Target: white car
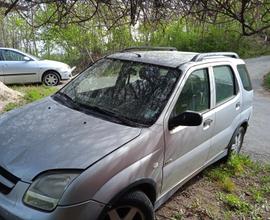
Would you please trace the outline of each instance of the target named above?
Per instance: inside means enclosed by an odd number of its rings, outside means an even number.
[[[61,80],[67,80],[71,78],[72,72],[76,67],[71,68],[67,64],[55,61],[47,60],[42,60],[36,57],[20,51],[15,49],[7,48],[0,48],[0,81],[6,84],[34,83],[38,82],[42,82],[48,86],[54,86],[58,85]]]

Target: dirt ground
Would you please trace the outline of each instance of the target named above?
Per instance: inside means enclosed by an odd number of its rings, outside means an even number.
[[[21,96],[22,98],[22,94],[9,88],[6,86],[0,81],[0,113],[5,105],[6,104],[10,102],[15,102],[20,99]]]
[[[265,176],[270,177],[270,170],[266,171],[260,170],[255,171],[249,170],[244,172],[244,174],[232,176],[231,179],[234,185],[229,194],[223,187],[221,182],[209,178],[206,171],[195,177],[183,187],[156,212],[156,220],[174,220],[187,219],[192,220],[225,219],[257,219],[270,220],[270,192],[264,195],[265,197],[260,196],[261,189],[266,182],[263,182]],[[240,201],[226,201],[223,197],[227,195],[235,195]],[[209,169],[214,169],[221,164],[216,164]],[[268,182],[268,187],[270,182]]]

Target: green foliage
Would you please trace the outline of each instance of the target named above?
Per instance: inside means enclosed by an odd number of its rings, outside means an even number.
[[[250,190],[252,198],[258,203],[259,203],[263,202],[265,194],[264,196],[264,194],[262,190],[260,189],[258,189],[254,187],[255,188],[251,188]]]
[[[183,214],[179,213],[178,213],[174,214],[174,216],[170,219],[173,220],[179,220],[183,219]]]
[[[219,197],[221,201],[222,201],[228,206],[230,210],[239,211],[242,213],[249,213],[247,212],[251,211],[251,205],[243,200],[237,196],[233,194],[227,194],[219,193]]]
[[[256,164],[255,163],[251,161],[249,157],[245,155],[240,154],[238,155],[232,155],[229,159],[226,164],[223,164],[218,167],[208,169],[205,173],[206,176],[212,180],[216,181],[221,187],[225,192],[231,192],[235,191],[236,187],[232,179],[233,175],[242,175],[248,167],[251,168],[251,167],[256,170],[257,168]]]
[[[5,112],[10,111],[16,108],[20,107],[21,103],[20,105],[20,102],[16,103],[12,102],[10,103],[9,103],[6,105],[5,106],[3,110]]]
[[[24,90],[25,92],[24,99],[29,103],[43,98],[52,94],[57,91],[57,88],[53,87],[42,86],[36,87],[38,86],[29,86],[22,89],[22,91]]]
[[[155,46],[173,46],[182,51],[210,52],[213,51],[233,51],[238,52],[243,58],[270,53],[270,46],[259,37],[242,37],[240,27],[237,22],[210,24],[205,23],[194,20],[187,20],[180,18],[175,18],[165,23],[157,24],[140,22],[134,27],[130,26],[128,22],[124,22],[120,25],[116,25],[109,28],[111,22],[105,24],[94,17],[90,20],[77,24],[72,23],[63,25],[57,25],[56,22],[52,22],[35,29],[20,17],[16,16],[11,13],[5,20],[3,26],[0,22],[3,31],[0,27],[0,39],[3,38],[5,46],[14,47],[39,56],[45,59],[51,59],[65,62],[72,66],[77,66],[75,71],[79,72],[95,60],[106,54],[114,52],[130,46],[138,46],[142,45]],[[55,9],[56,5],[49,5],[37,11],[33,18],[37,24],[41,24],[49,18],[53,21],[60,19],[53,13]],[[76,7],[83,14],[91,13],[91,9],[82,4],[78,3]],[[109,10],[104,8],[103,10]]]
[[[222,166],[222,167],[215,168],[210,170],[207,173],[206,171],[206,176],[207,176],[211,179],[217,182],[219,182],[218,183],[222,189],[223,190],[227,192],[232,192],[234,191],[236,187],[234,183],[231,178],[231,174],[226,168]]]
[[[227,168],[230,173],[234,175],[240,175],[244,173],[245,169],[245,168],[250,167],[256,168],[256,164],[246,155],[240,154],[239,155],[233,154],[229,159],[228,163],[227,164]]]
[[[9,111],[22,106],[28,103],[30,103],[51,95],[57,91],[57,88],[55,87],[49,87],[42,85],[29,85],[25,86],[12,86],[11,88],[20,92],[24,94],[23,99],[15,103],[14,102],[10,103],[9,103],[4,107],[4,111]]]
[[[265,75],[264,80],[264,86],[268,89],[270,89],[270,73],[269,73]]]
[[[230,177],[226,177],[223,181],[221,185],[222,185],[223,189],[227,192],[232,192],[234,191],[236,187],[234,183]]]

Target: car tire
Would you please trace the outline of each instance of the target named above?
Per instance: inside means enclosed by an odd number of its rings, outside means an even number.
[[[153,220],[154,218],[154,211],[153,206],[150,200],[149,199],[143,192],[139,191],[135,191],[127,194],[123,197],[105,213],[105,218],[102,219],[107,220],[119,220],[123,219],[128,220]]]
[[[43,75],[42,82],[47,86],[57,86],[60,82],[60,78],[58,74],[59,73],[57,73],[54,71],[48,71]]]
[[[229,147],[228,150],[228,156],[230,156],[232,154],[239,154],[242,148],[244,138],[246,130],[245,128],[241,126],[235,133],[233,137]]]

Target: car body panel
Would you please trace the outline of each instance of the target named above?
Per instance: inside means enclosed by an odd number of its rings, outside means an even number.
[[[191,52],[187,52],[175,53],[175,51],[141,51],[137,53],[135,52],[116,53],[108,56],[108,58],[112,58],[116,59],[133,61],[136,62],[140,62],[158,65],[167,67],[176,68],[182,64],[187,62],[191,60],[192,58],[198,54],[198,53]],[[140,56],[136,55],[139,54]]]
[[[38,74],[40,70],[36,62],[34,61],[0,61],[2,63],[4,75],[4,83],[6,84],[19,83],[29,83],[36,82],[40,79],[38,79]]]
[[[69,108],[58,103],[49,97],[39,102],[7,114],[1,121],[0,139],[1,139],[0,147],[2,152],[0,155],[0,165],[16,176],[26,181],[30,181],[37,175],[43,171],[57,169],[85,169],[89,166],[108,154],[135,138],[140,134],[140,128],[134,128],[107,121]]]
[[[0,63],[0,80],[3,84],[4,82],[4,74],[3,67]],[[1,64],[1,60],[0,62]]]

